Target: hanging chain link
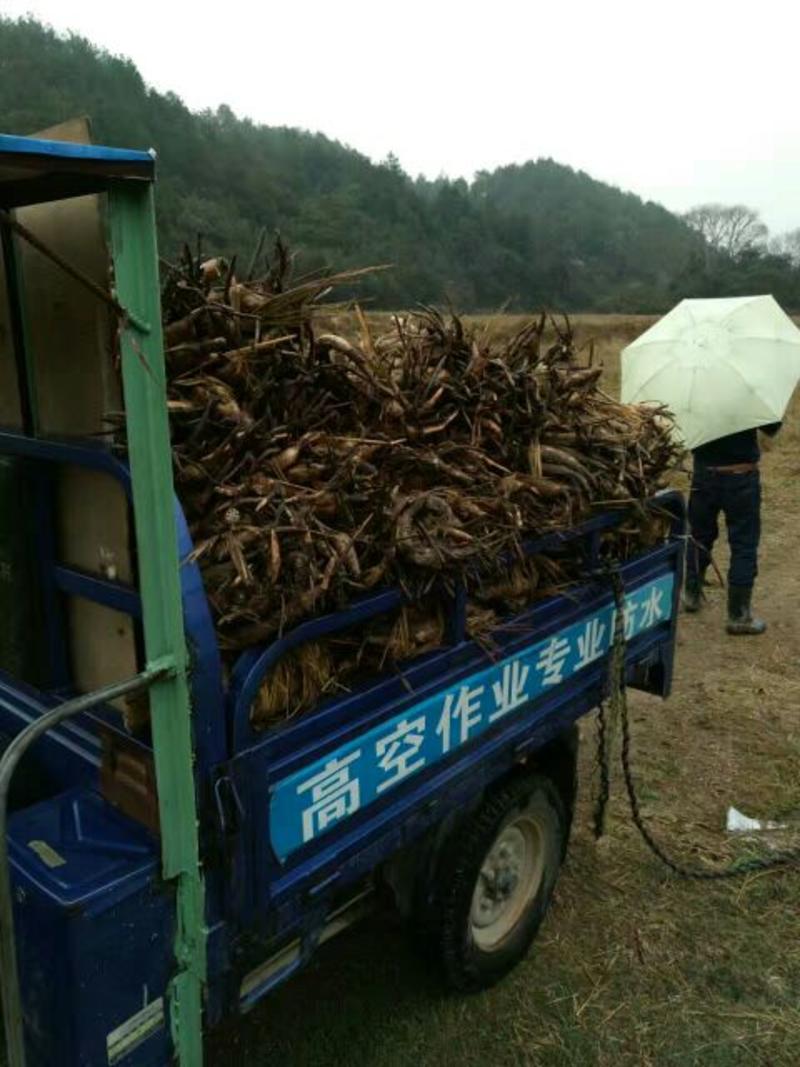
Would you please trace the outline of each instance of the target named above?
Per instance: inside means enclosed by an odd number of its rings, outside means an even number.
[[[655,838],[645,823],[642,816],[631,764],[631,734],[625,682],[625,658],[624,587],[619,569],[608,564],[601,572],[611,584],[616,608],[613,643],[609,666],[608,691],[608,703],[611,713],[610,722],[607,707],[601,702],[598,710],[597,761],[600,773],[600,787],[594,814],[594,829],[596,838],[603,835],[606,809],[610,793],[610,766],[613,741],[612,728],[617,721],[621,724],[622,737],[621,762],[632,819],[644,842],[657,858],[676,875],[685,879],[705,881],[717,881],[739,877],[749,873],[800,864],[800,847],[776,852],[770,855],[737,861],[727,867],[719,868],[687,865],[673,858]]]
[[[597,722],[597,739],[596,758],[599,775],[599,788],[594,811],[593,827],[595,839],[601,838],[605,832],[605,817],[610,795],[610,755],[608,749],[607,720],[605,703],[601,702],[598,707]]]

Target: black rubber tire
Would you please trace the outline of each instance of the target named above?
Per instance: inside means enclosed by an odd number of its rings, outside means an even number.
[[[429,928],[437,930],[438,952],[447,985],[454,990],[470,992],[488,988],[502,978],[527,954],[545,915],[552,896],[567,842],[569,822],[559,791],[548,777],[533,773],[512,780],[488,797],[474,815],[461,824],[446,848],[436,878],[436,916]],[[488,951],[475,942],[471,918],[473,898],[483,865],[500,833],[524,811],[534,815],[540,827],[542,868],[538,891],[525,905],[521,914],[497,946]]]

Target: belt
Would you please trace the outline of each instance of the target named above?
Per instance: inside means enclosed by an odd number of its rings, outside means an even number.
[[[731,474],[746,474],[754,472],[760,468],[758,462],[750,462],[748,463],[742,463],[720,466],[710,466],[707,469],[716,473]]]

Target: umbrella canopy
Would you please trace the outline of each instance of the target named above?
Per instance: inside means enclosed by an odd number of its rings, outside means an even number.
[[[676,417],[676,430],[687,448],[693,448],[726,435],[780,421],[800,377],[800,331],[771,296],[714,299],[685,299],[622,352],[622,400],[631,403],[657,403],[667,405]]]

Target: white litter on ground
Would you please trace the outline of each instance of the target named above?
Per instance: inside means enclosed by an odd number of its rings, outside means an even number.
[[[726,828],[729,833],[744,833],[758,831],[781,830],[787,828],[786,824],[772,821],[765,821],[749,817],[733,807],[729,807],[727,814]]]

